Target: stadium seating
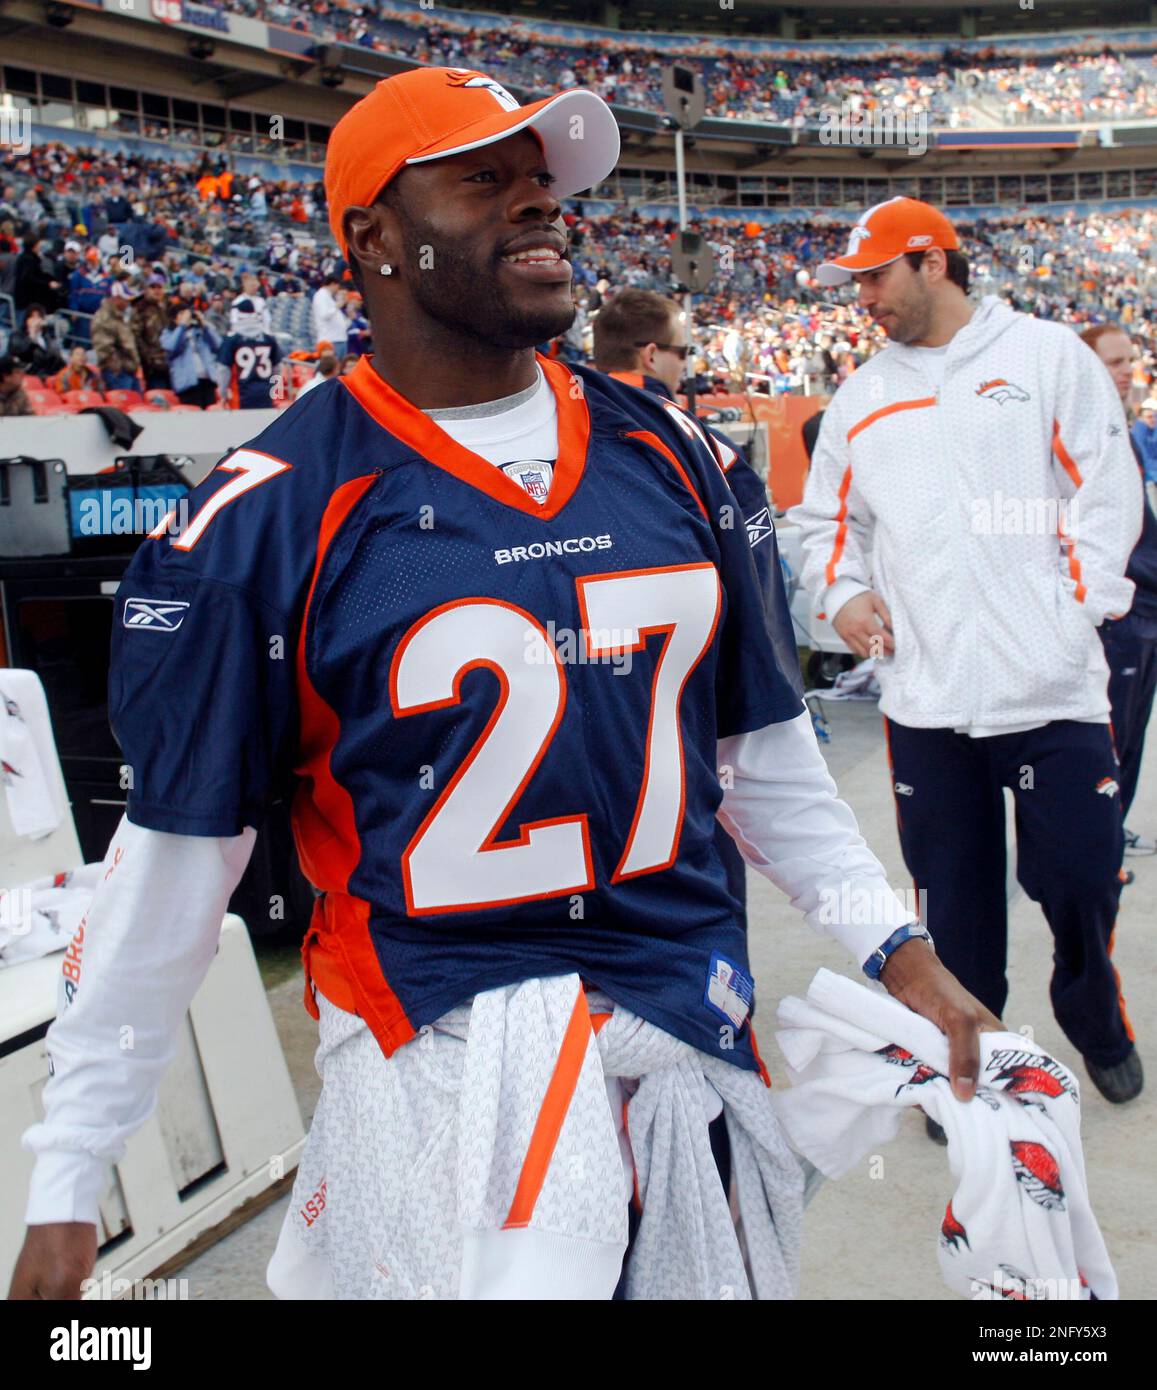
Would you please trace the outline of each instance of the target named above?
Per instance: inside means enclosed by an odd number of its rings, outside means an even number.
[[[89,389],[66,391],[61,398],[65,405],[78,409],[103,406],[109,403],[104,395],[100,391]]]
[[[28,398],[34,414],[39,415],[47,415],[69,413],[70,407],[55,391],[46,389],[28,393]]]
[[[616,34],[593,26],[568,24],[564,32],[525,16],[512,25],[510,17],[481,13],[468,24],[452,17],[392,10],[383,3],[380,15],[363,6],[346,10],[312,0],[248,0],[271,21],[313,31],[323,42],[342,41],[406,56],[420,62],[479,69],[500,80],[536,93],[583,85],[615,104],[663,113],[662,68],[674,60],[690,62],[700,70],[707,92],[707,115],[722,119],[761,120],[801,127],[814,126],[833,103],[904,109],[915,102],[937,124],[964,127],[990,126],[994,118],[1011,123],[1118,119],[1157,115],[1157,72],[1153,45],[1132,34],[1123,53],[1081,51],[1092,43],[1081,35],[1019,37],[1015,45],[994,42],[892,41],[872,47],[828,41],[811,45],[747,40],[735,51],[705,35],[670,35],[659,50],[634,35]]]

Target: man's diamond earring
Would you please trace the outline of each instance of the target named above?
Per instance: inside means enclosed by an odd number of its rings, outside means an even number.
[[[379,272],[382,276],[388,276],[392,274],[392,267],[387,264],[381,264]]]

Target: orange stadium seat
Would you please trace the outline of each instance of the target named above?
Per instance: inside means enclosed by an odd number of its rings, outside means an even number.
[[[65,413],[69,412],[69,407],[54,390],[44,389],[27,393],[34,415],[47,415]]]
[[[107,392],[104,399],[106,403],[123,410],[131,409],[144,403],[140,392],[130,389],[115,389]]]
[[[90,389],[83,389],[65,392],[61,398],[65,405],[77,409],[82,409],[95,406],[101,406],[107,403],[106,398],[98,391]]]

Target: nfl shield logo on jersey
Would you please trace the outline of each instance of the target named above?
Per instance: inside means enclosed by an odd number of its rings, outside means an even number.
[[[547,499],[553,474],[553,465],[549,462],[537,460],[511,462],[502,466],[502,471],[525,490],[535,501],[541,504]]]

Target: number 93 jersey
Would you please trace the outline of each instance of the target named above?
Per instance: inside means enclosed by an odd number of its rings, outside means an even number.
[[[229,454],[190,495],[187,515],[168,517],[141,546],[119,590],[109,691],[113,727],[130,771],[129,820],[158,831],[227,837],[258,823],[269,800],[292,790],[294,834],[303,872],[320,893],[304,952],[313,983],[335,1004],[362,1015],[387,1053],[479,990],[572,971],[639,1015],[703,1050],[755,1069],[747,1018],[753,1000],[744,935],[712,837],[721,791],[715,741],[797,716],[803,709],[770,639],[743,519],[707,436],[679,409],[597,373],[538,358],[558,407],[558,459],[538,474],[545,500],[461,445],[361,361],[353,374],[312,391],[248,446]]]

